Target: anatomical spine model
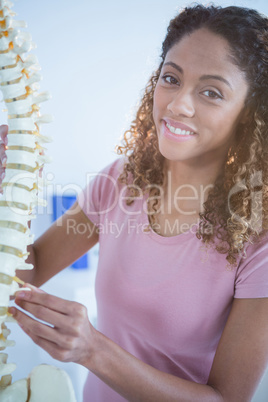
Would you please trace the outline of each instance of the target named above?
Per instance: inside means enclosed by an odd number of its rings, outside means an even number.
[[[33,46],[30,35],[19,30],[26,27],[25,22],[13,20],[15,14],[11,11],[12,3],[7,0],[0,0],[0,87],[8,114],[8,145],[6,149],[7,159],[6,163],[5,176],[2,183],[3,193],[0,199],[0,351],[9,346],[13,346],[14,342],[6,339],[10,333],[4,322],[14,320],[8,313],[9,298],[18,290],[20,281],[15,275],[15,271],[21,269],[32,269],[32,265],[24,262],[28,258],[27,246],[34,242],[27,223],[34,217],[33,212],[36,205],[44,201],[38,199],[37,193],[40,186],[39,170],[48,159],[43,153],[42,143],[49,141],[48,137],[42,136],[39,129],[40,125],[51,121],[51,115],[40,115],[39,104],[51,97],[47,92],[37,93],[37,83],[41,78],[40,74],[36,72],[39,68],[36,57],[32,55],[25,55]],[[7,354],[0,352],[0,398],[1,402],[51,401],[75,401],[74,393],[69,378],[65,372],[54,367],[43,365],[36,367],[28,378],[12,383],[11,373],[15,370],[16,365],[12,363],[7,363]],[[42,386],[47,379],[48,384]]]

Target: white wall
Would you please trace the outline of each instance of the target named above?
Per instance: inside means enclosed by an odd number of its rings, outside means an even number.
[[[49,194],[63,187],[82,188],[85,184],[86,172],[97,171],[117,157],[113,152],[114,146],[130,122],[133,110],[152,71],[158,64],[158,57],[168,21],[186,2],[178,0],[112,0],[87,1],[77,0],[48,0],[44,1],[30,0],[15,0],[14,10],[18,13],[18,18],[28,21],[28,29],[38,47],[32,52],[37,55],[42,69],[43,79],[40,90],[49,90],[53,96],[52,100],[43,105],[42,112],[54,114],[55,119],[54,123],[43,127],[42,132],[53,137],[55,142],[48,145],[47,153],[53,157],[53,163],[46,166],[44,174],[51,183],[49,187]],[[17,360],[18,369],[13,378],[19,378],[27,376],[32,366],[41,362],[51,362],[46,353],[39,350],[13,325],[12,334],[18,345],[10,354],[10,361]],[[84,286],[85,279],[92,282],[92,274],[68,270],[60,277],[46,287],[62,297],[86,302],[87,292],[92,293],[92,286]],[[268,15],[268,5],[266,0],[244,1],[217,1],[221,5],[241,5],[255,8]],[[32,228],[37,237],[50,223],[50,216],[40,208],[38,219]],[[71,365],[67,365],[75,385],[79,402],[81,398],[81,372]],[[262,384],[263,388],[255,402],[265,402],[268,398],[267,379]],[[75,290],[69,286],[74,280],[77,285]],[[0,117],[4,123],[6,116],[2,113]],[[49,205],[48,213],[52,210]]]

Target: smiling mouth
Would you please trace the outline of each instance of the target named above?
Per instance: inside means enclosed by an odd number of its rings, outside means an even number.
[[[180,135],[194,135],[195,133],[195,132],[183,130],[179,128],[176,128],[171,125],[167,123],[166,122],[166,126],[173,134]]]

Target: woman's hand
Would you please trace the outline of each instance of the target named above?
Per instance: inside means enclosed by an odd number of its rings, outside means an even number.
[[[2,193],[3,190],[2,189],[1,184],[5,175],[6,154],[5,151],[6,151],[7,141],[8,126],[6,125],[0,125],[0,192]]]
[[[89,321],[86,307],[78,303],[65,300],[49,294],[29,284],[24,285],[30,287],[32,291],[24,291],[22,289],[16,293],[15,301],[18,306],[30,313],[38,319],[46,322],[47,324],[38,321],[30,317],[17,308],[11,307],[10,311],[24,332],[29,335],[34,342],[48,352],[55,359],[66,362],[75,362],[82,365],[88,365],[93,351],[97,331],[94,328]]]

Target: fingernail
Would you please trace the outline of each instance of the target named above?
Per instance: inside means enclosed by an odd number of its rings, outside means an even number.
[[[7,157],[4,157],[2,161],[2,166],[5,167],[6,165]]]
[[[2,172],[1,175],[1,180],[3,180],[5,176],[5,172]]]
[[[22,299],[27,297],[27,293],[23,291],[19,291],[17,292],[16,293],[16,298]]]
[[[28,283],[25,283],[24,286],[27,287],[28,287],[34,291],[40,293],[44,293],[44,291],[33,285]]]

